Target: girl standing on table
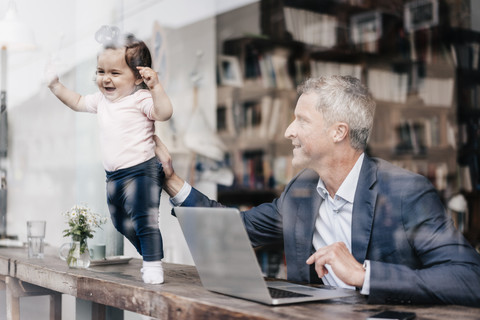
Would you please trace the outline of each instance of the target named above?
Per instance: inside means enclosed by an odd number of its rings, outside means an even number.
[[[129,240],[143,257],[142,277],[144,282],[157,284],[165,282],[161,260],[164,256],[162,238],[158,225],[159,204],[164,174],[161,165],[155,157],[154,151],[155,143],[153,139],[155,130],[154,121],[167,121],[172,116],[173,110],[171,102],[159,81],[157,73],[151,69],[152,59],[149,50],[144,42],[137,39],[131,34],[119,39],[118,29],[104,26],[96,34],[96,39],[104,45],[97,58],[96,83],[100,92],[83,96],[65,87],[59,80],[58,76],[52,72],[47,71],[48,87],[57,98],[74,111],[97,113],[100,130],[100,140],[102,148],[103,164],[106,171],[107,199],[112,221],[117,230]]]

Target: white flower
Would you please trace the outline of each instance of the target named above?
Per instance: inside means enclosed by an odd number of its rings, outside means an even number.
[[[93,236],[94,229],[101,226],[101,224],[106,223],[106,218],[102,218],[99,214],[91,212],[91,209],[86,206],[81,206],[75,205],[68,211],[62,214],[66,217],[69,228],[64,231],[64,236],[68,236],[79,237],[83,239],[92,238]]]

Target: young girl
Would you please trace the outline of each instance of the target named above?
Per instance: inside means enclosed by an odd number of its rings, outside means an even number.
[[[106,171],[107,199],[112,221],[116,229],[132,243],[143,258],[142,278],[145,283],[164,283],[164,277],[161,259],[164,257],[162,239],[158,225],[158,217],[163,174],[161,164],[156,160],[154,152],[155,143],[153,139],[155,121],[166,121],[171,117],[173,110],[172,105],[161,84],[156,73],[151,68],[152,61],[150,53],[145,43],[137,39],[132,35],[127,35],[122,43],[113,37],[108,38],[97,58],[96,84],[101,92],[83,96],[67,88],[60,82],[57,75],[49,75],[48,85],[53,94],[74,111],[97,113],[100,130],[100,140],[102,148],[103,164]]]

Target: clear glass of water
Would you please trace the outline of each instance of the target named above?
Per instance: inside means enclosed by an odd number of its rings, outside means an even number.
[[[28,257],[31,258],[40,258],[40,259],[44,257],[44,242],[46,226],[46,221],[40,220],[34,221],[27,221],[27,227],[28,249]]]

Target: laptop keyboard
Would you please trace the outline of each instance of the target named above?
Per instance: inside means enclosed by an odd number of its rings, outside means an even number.
[[[300,297],[309,297],[310,295],[303,294],[285,290],[280,289],[276,288],[268,287],[271,297],[277,299],[285,298]]]

